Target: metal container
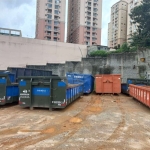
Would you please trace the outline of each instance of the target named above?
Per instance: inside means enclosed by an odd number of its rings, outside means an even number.
[[[150,87],[148,86],[141,86],[130,84],[129,87],[129,94],[136,99],[145,105],[149,107],[150,107]]]
[[[110,74],[106,75],[96,75],[95,78],[95,92],[98,93],[110,93],[114,94],[114,93],[118,94],[121,93],[121,75],[117,74]]]
[[[57,77],[52,76],[50,77],[19,77],[19,92],[20,90],[19,98],[19,102],[20,106],[25,107],[30,107],[31,109],[34,107],[42,107],[51,109],[54,108],[64,108],[79,97],[83,92],[83,86],[82,84],[74,85],[68,85],[67,82],[66,78],[62,77],[63,78]]]
[[[129,90],[127,89],[129,89],[129,85],[132,84],[142,86],[146,85],[150,85],[150,80],[148,79],[140,79],[132,78],[128,78],[126,83],[122,83],[121,86],[121,91],[122,93],[129,94]]]
[[[52,71],[41,70],[35,69],[20,68],[14,67],[8,67],[7,70],[10,71],[10,72],[15,74],[16,79],[18,79],[19,76],[52,76]]]
[[[93,76],[89,74],[85,74],[71,73],[67,73],[66,75],[68,82],[68,83],[73,84],[83,84],[83,89],[84,87],[83,92],[83,93],[87,93],[87,94],[92,92],[94,88],[94,77]]]
[[[15,75],[11,73],[7,72],[3,72],[3,74],[1,71],[0,76],[0,105],[5,105],[7,103],[17,102],[19,99],[19,90],[18,85],[19,84],[15,83]]]
[[[47,66],[45,65],[26,65],[26,68],[31,69],[46,70],[47,70]]]
[[[148,79],[140,79],[132,78],[128,78],[127,80],[127,84],[131,84],[138,85],[136,84],[140,85],[141,84],[146,85],[150,85],[150,80]]]

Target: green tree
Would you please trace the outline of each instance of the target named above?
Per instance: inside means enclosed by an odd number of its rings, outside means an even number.
[[[138,6],[134,8],[131,12],[130,16],[133,21],[132,23],[136,25],[138,29],[137,28],[137,32],[132,35],[131,36],[131,46],[135,46],[141,48],[149,47],[150,45],[150,0],[143,0],[141,4],[141,5]]]
[[[122,52],[129,52],[130,50],[130,49],[127,43],[124,43],[120,48]]]

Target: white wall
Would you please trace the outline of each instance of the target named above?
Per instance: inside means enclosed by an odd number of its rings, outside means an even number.
[[[24,67],[28,64],[29,65],[44,65],[47,63],[63,63],[66,61],[81,61],[82,55],[85,57],[87,53],[87,50],[86,45],[82,45],[66,43],[50,41],[33,39],[18,37],[14,37],[10,36],[0,35],[0,70],[5,69],[8,67]]]

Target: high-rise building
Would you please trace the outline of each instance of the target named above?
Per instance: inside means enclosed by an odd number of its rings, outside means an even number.
[[[108,25],[108,47],[112,47],[113,48],[120,45],[121,46],[125,41],[126,43],[127,37],[127,18],[128,4],[128,0],[120,0],[120,1],[114,4],[111,8],[111,21]]]
[[[131,41],[130,40],[131,35],[135,32],[137,31],[137,24],[133,24],[133,22],[129,15],[130,14],[132,9],[137,6],[141,4],[142,0],[129,0],[128,8],[128,12],[127,27],[127,42]]]
[[[101,43],[101,30],[102,12],[102,0],[68,0],[68,27],[67,42],[72,43],[82,44],[89,45],[100,45]]]
[[[65,34],[65,20],[66,4],[66,0],[37,0],[37,4],[36,21],[36,38],[39,39],[55,41],[64,42]]]

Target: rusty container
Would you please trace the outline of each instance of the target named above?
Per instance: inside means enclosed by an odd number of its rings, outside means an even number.
[[[150,86],[141,86],[130,84],[129,87],[129,94],[136,99],[142,103],[150,108]]]
[[[114,93],[118,94],[121,93],[121,75],[119,74],[109,74],[105,75],[96,75],[95,78],[95,92],[98,93],[110,93],[114,94]]]

